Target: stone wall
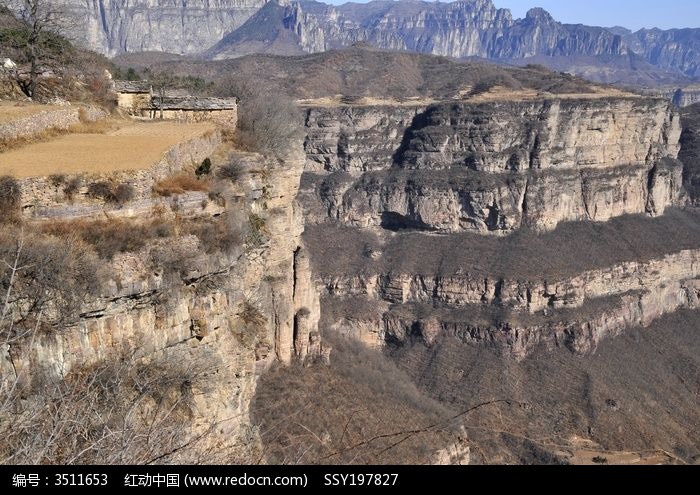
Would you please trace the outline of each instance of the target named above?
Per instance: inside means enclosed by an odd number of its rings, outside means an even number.
[[[147,93],[118,93],[118,108],[126,112],[131,115],[140,115],[142,111],[150,105],[151,101],[151,95]]]
[[[237,122],[237,109],[214,110],[163,110],[162,115],[163,120],[176,120],[182,122],[213,122],[230,129],[235,129]],[[141,111],[142,115],[155,120],[161,118],[161,110],[153,109]]]
[[[222,143],[221,131],[213,131],[204,135],[179,143],[168,150],[160,161],[148,169],[117,172],[105,175],[86,174],[79,176],[66,176],[63,183],[57,184],[47,177],[28,178],[19,180],[22,193],[22,208],[25,216],[36,218],[60,217],[71,212],[80,212],[79,217],[108,211],[121,216],[137,216],[147,209],[150,201],[153,207],[162,199],[154,198],[152,190],[155,183],[182,170],[183,168],[201,163],[205,158],[210,157]],[[111,206],[87,196],[87,190],[90,183],[101,180],[108,180],[113,182],[130,184],[134,188],[135,194],[134,201],[122,207]],[[72,199],[64,193],[65,184],[79,177],[81,186]]]
[[[24,118],[4,123],[0,123],[0,139],[9,141],[21,138],[29,138],[40,134],[50,129],[66,130],[82,121],[86,121],[90,122],[106,118],[108,114],[102,110],[95,107],[55,107],[47,106],[47,110]]]

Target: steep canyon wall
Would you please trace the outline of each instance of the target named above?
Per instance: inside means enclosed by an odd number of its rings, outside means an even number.
[[[617,335],[630,326],[644,325],[677,308],[697,308],[698,260],[700,240],[695,213],[676,210],[686,204],[682,164],[677,160],[681,127],[678,113],[664,100],[652,98],[567,96],[560,98],[507,100],[478,103],[448,102],[419,107],[363,106],[316,107],[307,109],[306,169],[300,193],[307,212],[307,239],[323,291],[324,324],[378,347],[420,338],[427,346],[440,334],[449,334],[466,341],[493,347],[520,360],[542,345],[566,347],[579,354],[593,351],[604,337]],[[331,268],[327,263],[342,256],[346,259]],[[668,235],[678,228],[680,237]]]

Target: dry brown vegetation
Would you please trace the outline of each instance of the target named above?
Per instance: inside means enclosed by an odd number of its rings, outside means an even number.
[[[8,176],[0,177],[0,224],[16,221],[19,217],[21,204],[21,189],[17,180]]]
[[[44,112],[59,109],[59,107],[53,107],[32,103],[4,101],[0,101],[0,124],[17,120]]]
[[[330,366],[316,365],[306,368],[299,367],[287,368],[278,366],[262,376],[252,408],[253,420],[259,424],[266,461],[275,464],[428,464],[436,451],[445,447],[454,441],[453,430],[457,425],[448,419],[454,415],[452,411],[425,396],[413,386],[410,378],[379,352],[370,350],[360,344],[328,334],[334,349]]]
[[[57,221],[39,225],[43,233],[61,238],[65,237],[76,236],[92,247],[101,258],[109,260],[119,253],[138,252],[155,240],[192,234],[198,237],[205,252],[209,254],[217,252],[228,253],[241,246],[245,238],[244,222],[238,220],[234,215],[225,214],[215,218],[207,216],[188,218],[173,218],[157,217],[149,221],[137,222],[117,219]]]
[[[169,197],[173,195],[183,194],[188,191],[193,191],[208,192],[212,184],[207,180],[197,178],[194,174],[183,171],[158,181],[153,187],[153,191],[160,196]]]
[[[500,464],[505,463],[559,463],[578,462],[574,456],[582,450],[581,443],[571,439],[585,439],[598,446],[596,455],[607,456],[603,453],[665,452],[665,462],[696,463],[700,460],[700,432],[694,427],[700,420],[697,398],[700,363],[700,341],[698,335],[700,311],[680,311],[657,320],[647,328],[631,328],[618,337],[602,341],[595,353],[584,357],[575,355],[564,349],[552,350],[541,349],[520,363],[505,359],[483,346],[466,343],[447,335],[441,335],[429,348],[417,339],[391,349],[392,359],[421,389],[438,401],[459,408],[495,397],[512,397],[525,404],[522,408],[497,407],[474,412],[466,426],[472,447],[472,460],[476,463]],[[623,460],[610,454],[608,462]]]
[[[85,299],[99,294],[104,278],[100,262],[92,247],[72,233],[63,237],[57,237],[28,231],[21,227],[12,225],[1,228],[0,233],[0,290],[5,297],[2,301],[2,332],[12,335],[25,330],[25,325],[31,325],[38,320],[55,325],[77,318]]]
[[[214,430],[215,424],[195,430],[191,423],[194,407],[193,390],[206,389],[206,375],[216,369],[217,363],[210,355],[198,360],[152,360],[149,364],[139,363],[128,351],[122,356],[74,371],[59,379],[37,370],[30,384],[4,382],[0,390],[0,434],[4,438],[0,448],[0,464],[159,464],[175,462],[200,463],[215,459],[206,448],[198,448]]]
[[[224,95],[239,97],[238,123],[236,131],[233,136],[235,144],[241,149],[279,157],[287,153],[295,141],[299,141],[303,138],[301,113],[292,100],[280,93],[272,93],[264,91],[260,86],[247,80],[231,80],[221,91]]]
[[[134,198],[135,194],[134,188],[131,184],[125,183],[120,183],[113,181],[98,181],[90,184],[87,189],[87,195],[93,198],[102,200],[107,203],[118,205],[123,205]]]
[[[358,46],[350,48],[294,57],[255,55],[213,62],[178,61],[166,62],[157,65],[158,70],[169,70],[179,75],[194,75],[219,82],[213,91],[217,92],[226,91],[231,85],[248,82],[258,87],[264,95],[284,95],[296,99],[320,98],[339,94],[354,97],[368,96],[385,99],[391,98],[426,97],[437,99],[452,98],[465,89],[479,85],[492,87],[496,83],[551,93],[589,93],[593,91],[591,84],[576,77],[551,71],[541,66],[531,66],[523,68],[506,68],[486,62],[460,61],[447,58],[414,53],[381,51]]]
[[[515,280],[548,277],[562,277],[575,275],[587,270],[606,267],[629,261],[646,261],[685,249],[697,249],[700,244],[700,224],[697,212],[671,209],[663,216],[655,219],[640,215],[619,217],[604,223],[584,222],[565,223],[548,233],[539,233],[522,229],[507,237],[485,236],[474,234],[434,235],[417,232],[407,232],[390,235],[382,232],[328,225],[307,226],[304,235],[306,244],[315,255],[313,260],[318,273],[324,275],[344,275],[358,273],[384,273],[388,271],[431,276],[456,273],[463,269],[472,274],[482,274]],[[377,259],[369,258],[364,254],[369,249],[383,254]]]
[[[47,234],[61,238],[72,235],[77,236],[89,245],[93,247],[100,257],[108,260],[113,258],[115,254],[127,252],[137,252],[146,246],[149,241],[160,238],[166,238],[174,235],[174,227],[172,223],[157,219],[150,222],[138,223],[115,219],[113,220],[96,220],[55,221],[42,225],[42,230]]]

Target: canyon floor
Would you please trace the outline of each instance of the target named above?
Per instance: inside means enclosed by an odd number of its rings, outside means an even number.
[[[388,349],[384,355],[342,343],[332,367],[278,368],[262,378],[252,409],[254,420],[259,421],[265,449],[273,462],[429,463],[434,452],[446,446],[461,426],[467,431],[472,463],[652,464],[697,463],[700,459],[699,415],[700,386],[700,310],[669,314],[646,328],[633,328],[618,338],[604,341],[593,355],[576,356],[564,349],[536,353],[521,362],[506,360],[493,351],[445,336],[428,348],[420,341]],[[478,404],[504,400],[460,417],[460,413]]]

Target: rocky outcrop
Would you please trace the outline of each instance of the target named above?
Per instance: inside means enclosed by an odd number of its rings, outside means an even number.
[[[337,227],[323,223],[306,229],[305,240],[314,256],[315,269],[323,286],[322,325],[376,347],[417,338],[427,346],[440,335],[453,335],[465,341],[493,347],[505,355],[522,359],[540,346],[565,347],[579,354],[593,351],[601,340],[618,334],[631,326],[646,326],[654,319],[682,308],[696,308],[700,273],[700,229],[696,213],[673,210],[658,218],[624,217],[600,224],[578,222],[564,225],[546,234],[523,231],[507,237],[486,237],[474,234],[386,233],[370,229]]]
[[[199,52],[218,42],[228,33],[240,26],[268,0],[199,0],[183,2],[173,2],[161,0],[140,0],[133,2],[122,0],[81,1],[76,0],[60,0],[77,21],[81,30],[74,30],[75,37],[92,49],[110,56],[125,52],[159,51],[177,54],[187,54]]]
[[[668,286],[676,282],[700,277],[700,251],[683,251],[644,263],[633,261],[605,268],[583,272],[573,277],[512,280],[506,277],[482,276],[476,273],[424,275],[400,272],[396,270],[386,273],[324,277],[324,285],[329,295],[341,297],[362,297],[385,301],[391,304],[420,303],[430,303],[439,306],[458,307],[476,305],[497,306],[532,313],[545,312],[549,309],[579,308],[588,301],[647,289],[651,287]]]
[[[322,325],[375,347],[412,345],[418,341],[429,347],[443,335],[496,349],[503,355],[522,360],[540,347],[564,347],[578,354],[593,352],[602,340],[682,308],[697,308],[700,273],[700,240],[696,215],[674,209],[685,204],[683,165],[679,160],[680,116],[665,98],[524,95],[511,97],[443,102],[427,106],[344,106],[307,108],[306,169],[301,189],[308,227],[306,238],[323,288]],[[682,237],[668,235],[678,229]]]
[[[683,109],[682,115],[683,127],[684,129],[681,138],[681,150],[679,154],[679,159],[684,163],[683,182],[691,203],[696,206],[700,206],[700,104],[695,104]]]
[[[577,312],[553,311],[544,318],[528,318],[517,313],[511,313],[506,317],[488,312],[468,311],[463,313],[451,311],[447,312],[435,311],[432,318],[425,319],[426,308],[400,307],[384,315],[377,323],[378,332],[374,336],[380,341],[400,346],[412,339],[420,339],[424,345],[431,346],[437,337],[447,335],[458,339],[463,342],[491,347],[504,356],[520,360],[524,359],[539,348],[551,349],[561,347],[579,355],[585,355],[594,352],[603,340],[620,336],[627,328],[646,327],[658,318],[682,309],[697,309],[700,283],[695,279],[686,282],[669,286],[652,287],[648,290],[623,294],[619,298],[594,300]]]
[[[306,155],[306,172],[328,172],[341,171],[355,173],[385,169],[391,167],[394,155],[400,148],[406,132],[412,127],[417,118],[425,112],[425,107],[378,106],[364,107],[327,107],[306,108],[305,123],[307,134],[304,144]]]
[[[639,213],[662,215],[667,207],[683,203],[682,166],[675,159],[679,151],[680,119],[665,100],[634,98],[545,99],[532,101],[498,101],[486,103],[445,103],[424,107],[361,107],[311,108],[307,110],[307,170],[318,174],[308,178],[322,207],[308,208],[313,221],[339,220],[353,226],[452,232],[508,233],[523,227],[549,231],[562,222],[584,220],[605,221],[616,216]]]
[[[304,226],[295,200],[304,163],[303,155],[299,152],[282,161],[265,159],[259,155],[241,154],[234,159],[253,170],[265,169],[266,173],[252,172],[240,180],[236,188],[221,192],[224,211],[231,215],[257,215],[264,220],[258,241],[231,247],[229,254],[207,255],[207,247],[194,235],[185,235],[154,241],[138,252],[117,254],[105,269],[110,278],[99,297],[85,301],[80,314],[66,324],[36,336],[14,342],[2,349],[2,379],[26,382],[37,377],[37,370],[45,370],[49,376],[62,377],[74,371],[126,353],[138,363],[156,362],[202,364],[206,369],[197,371],[207,382],[190,391],[194,401],[191,423],[193,436],[215,429],[216,435],[196,447],[203,452],[220,453],[226,457],[207,457],[208,462],[229,462],[233,459],[250,460],[257,447],[257,439],[251,427],[249,408],[260,371],[276,360],[289,364],[296,357],[301,360],[312,359],[324,353],[318,330],[319,302],[308,261],[300,237]],[[166,274],[165,263],[185,255],[187,269],[178,272],[178,284]],[[162,263],[153,268],[149,262],[154,252]],[[173,206],[180,218],[188,213]],[[208,212],[218,217],[223,210]],[[195,214],[207,215],[201,208]]]
[[[523,359],[539,347],[565,347],[579,355],[593,352],[603,339],[617,336],[627,328],[647,325],[663,315],[684,308],[697,309],[700,292],[700,251],[694,250],[672,254],[644,263],[630,262],[603,269],[588,271],[572,278],[556,280],[538,279],[515,281],[468,274],[426,277],[417,275],[393,273],[376,276],[362,274],[352,278],[330,277],[325,280],[327,295],[324,304],[328,326],[376,348],[387,344],[400,345],[411,339],[418,339],[430,347],[438,336],[449,335],[466,342],[490,346],[505,356]]]
[[[687,107],[696,103],[700,103],[700,87],[692,85],[694,86],[690,86],[684,87],[668,92],[667,95],[675,105],[682,108]]]

